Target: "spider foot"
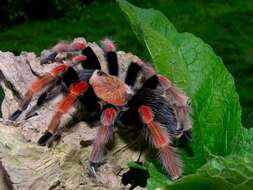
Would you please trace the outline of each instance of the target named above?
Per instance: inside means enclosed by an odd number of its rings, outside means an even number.
[[[193,151],[190,145],[192,141],[192,134],[191,130],[186,130],[188,131],[183,131],[181,137],[178,139],[177,146],[184,149],[188,155],[188,156],[192,157],[194,156]]]
[[[184,139],[185,137],[188,141],[192,141],[192,131],[190,130],[186,130],[188,131],[184,131],[183,133]]]
[[[41,64],[49,64],[49,63],[54,61],[57,55],[57,52],[52,52],[48,54],[47,57],[41,59]]]
[[[96,163],[90,162],[89,164],[88,171],[89,175],[94,178],[97,178],[97,174],[96,171],[98,167],[98,163]]]
[[[21,115],[22,111],[22,110],[19,109],[13,113],[9,118],[9,120],[14,121]]]
[[[37,145],[44,146],[46,145],[53,135],[53,134],[47,131],[45,131],[45,132],[40,138],[37,143],[39,144]]]

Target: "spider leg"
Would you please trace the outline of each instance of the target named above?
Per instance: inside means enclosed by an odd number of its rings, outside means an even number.
[[[56,52],[50,52],[46,57],[41,59],[40,63],[43,64],[49,64],[50,62],[54,62],[56,57],[58,53]]]
[[[87,82],[83,81],[79,81],[71,85],[69,89],[70,93],[66,96],[60,104],[57,111],[53,117],[53,118],[50,123],[48,128],[45,132],[43,136],[38,140],[38,144],[42,146],[46,145],[47,141],[50,139],[57,129],[60,122],[60,120],[63,114],[66,113],[73,104],[82,93],[86,92],[89,86]]]
[[[155,73],[154,69],[150,66],[146,64],[139,59],[140,60],[135,61],[130,63],[129,67],[128,67],[126,76],[125,81],[126,84],[132,87],[134,86],[138,76],[141,73],[144,77],[146,80],[155,75]]]
[[[26,120],[31,117],[37,114],[35,112],[47,101],[55,97],[61,92],[62,88],[61,83],[62,85],[62,79],[60,78],[56,80],[56,81],[49,85],[49,86],[39,97],[35,106],[30,109],[25,115],[25,120]]]
[[[117,56],[116,49],[115,45],[114,44],[111,40],[107,39],[105,39],[101,41],[101,46],[103,50],[105,53],[108,64],[108,70],[110,75],[118,76],[119,69]]]
[[[29,90],[25,93],[24,97],[20,102],[18,110],[17,109],[14,113],[13,112],[9,118],[10,120],[15,121],[28,106],[34,94],[35,94],[41,91],[45,86],[58,79],[60,75],[64,73],[70,65],[80,62],[81,62],[87,59],[87,57],[82,55],[77,55],[79,56],[76,56],[70,61],[65,64],[61,64],[52,69],[49,73],[36,81],[32,84]]]
[[[150,140],[156,149],[158,149],[160,158],[166,170],[173,180],[177,179],[180,177],[181,173],[181,162],[173,147],[170,145],[171,141],[171,139],[167,132],[162,126],[160,123],[154,120],[154,114],[152,110],[149,106],[143,105],[141,105],[138,110],[139,112],[140,117],[142,121],[147,127],[150,138]]]
[[[61,42],[55,45],[51,50],[52,52],[48,54],[46,58],[41,59],[41,64],[49,64],[50,62],[54,62],[56,57],[58,53],[63,52],[70,52],[79,51],[83,50],[86,46],[86,44],[82,41],[75,42],[75,41],[71,43],[67,43]]]
[[[188,108],[188,102],[189,98],[188,97],[183,95],[173,86],[172,85],[171,81],[170,81],[165,77],[161,75],[159,76],[158,76],[160,83],[165,90],[166,92],[166,94],[172,105],[175,107],[178,121],[179,123],[179,130],[182,130],[183,132],[183,133],[191,129],[191,125]],[[192,138],[188,135],[186,135],[190,138]]]
[[[139,65],[141,68],[141,70],[140,70],[145,77],[147,79],[155,75],[156,73],[154,69],[151,65],[146,64],[140,59],[136,61],[135,64]]]
[[[18,110],[13,113],[9,118],[10,120],[15,121],[28,106],[34,94],[42,90],[44,87],[45,86],[56,79],[56,77],[59,73],[64,72],[67,66],[64,64],[63,64],[56,67],[48,74],[36,81],[32,84],[30,89],[25,93],[24,97],[20,102]]]
[[[93,144],[93,147],[90,158],[90,165],[91,171],[93,176],[96,176],[95,169],[96,169],[96,165],[100,163],[102,160],[104,152],[105,146],[112,137],[113,132],[113,128],[114,122],[117,116],[117,111],[114,107],[110,106],[103,110],[100,121],[101,122],[101,126],[98,130],[95,140]]]
[[[51,93],[54,89],[55,87],[60,85],[62,81],[60,80],[62,79],[59,79],[57,80],[50,86],[49,87],[47,90],[40,95],[37,101],[36,106],[41,106],[49,97]]]

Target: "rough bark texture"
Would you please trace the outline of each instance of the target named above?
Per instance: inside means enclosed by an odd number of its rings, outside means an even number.
[[[26,120],[21,116],[18,121],[14,122],[8,121],[8,117],[13,111],[17,109],[18,103],[23,96],[26,90],[30,87],[31,83],[50,70],[56,64],[50,64],[44,66],[40,65],[40,58],[33,53],[22,52],[20,56],[16,56],[12,53],[8,52],[0,52],[0,57],[1,85],[5,93],[5,97],[2,106],[2,111],[3,117],[0,122],[0,189],[7,190],[11,189],[20,190],[58,190],[62,189],[67,190],[100,189],[128,189],[121,184],[121,175],[126,170],[128,161],[137,160],[140,152],[140,142],[136,140],[135,134],[129,133],[115,128],[115,138],[106,155],[104,164],[100,166],[97,172],[98,176],[97,179],[89,177],[87,167],[92,146],[87,142],[92,142],[95,136],[99,124],[95,122],[91,123],[82,121],[77,123],[71,120],[79,108],[78,103],[66,114],[65,114],[60,126],[59,134],[61,134],[61,138],[52,142],[50,147],[40,147],[35,143],[46,129],[54,113],[58,103],[59,103],[65,94],[61,93],[38,109],[34,111],[36,115]],[[119,55],[120,62],[136,59],[135,56],[121,52]],[[91,45],[98,55],[100,61],[105,61],[102,50],[95,44]],[[33,98],[33,99],[26,112],[32,109],[36,102],[38,95]]]

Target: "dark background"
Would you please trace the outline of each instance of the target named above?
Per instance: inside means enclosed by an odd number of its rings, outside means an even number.
[[[146,60],[151,60],[147,52],[138,42],[131,30],[126,20],[113,0],[6,0],[2,0],[0,8],[0,50],[5,51],[11,51],[18,55],[22,51],[33,51],[39,54],[43,49],[51,47],[60,40],[70,40],[81,35],[90,41],[98,41],[105,37],[111,37],[116,43],[119,49],[126,51],[130,51],[140,56]],[[243,125],[247,127],[253,127],[253,57],[253,0],[245,0],[241,1],[237,0],[140,0],[136,1],[130,0],[130,2],[138,6],[154,8],[163,12],[176,27],[181,32],[190,32],[198,36],[213,47],[218,55],[221,56],[226,66],[235,78],[236,86],[240,97],[240,101],[243,109]]]

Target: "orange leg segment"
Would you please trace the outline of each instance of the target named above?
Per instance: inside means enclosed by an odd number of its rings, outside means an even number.
[[[180,160],[179,159],[172,146],[170,145],[171,141],[168,132],[159,123],[154,120],[154,115],[150,107],[149,107],[145,105],[141,105],[139,109],[139,113],[143,123],[147,126],[150,138],[151,143],[155,146],[154,147],[158,149],[160,158],[166,170],[173,180],[179,178],[181,174]]]
[[[60,104],[57,111],[54,116],[50,123],[50,124],[44,135],[38,140],[38,144],[41,145],[45,145],[46,143],[53,134],[54,134],[58,127],[60,122],[60,120],[63,114],[66,113],[76,100],[78,97],[88,89],[88,83],[83,81],[79,81],[81,82],[74,83],[71,87],[70,85],[70,91],[69,95],[66,96]]]
[[[112,107],[107,107],[103,112],[100,120],[101,122],[101,126],[98,130],[97,135],[93,144],[93,147],[90,158],[90,165],[92,170],[91,171],[93,176],[96,176],[95,170],[94,166],[102,161],[103,156],[104,152],[105,146],[108,142],[112,136],[113,132],[113,128],[112,128],[117,115],[117,113],[116,109]]]

